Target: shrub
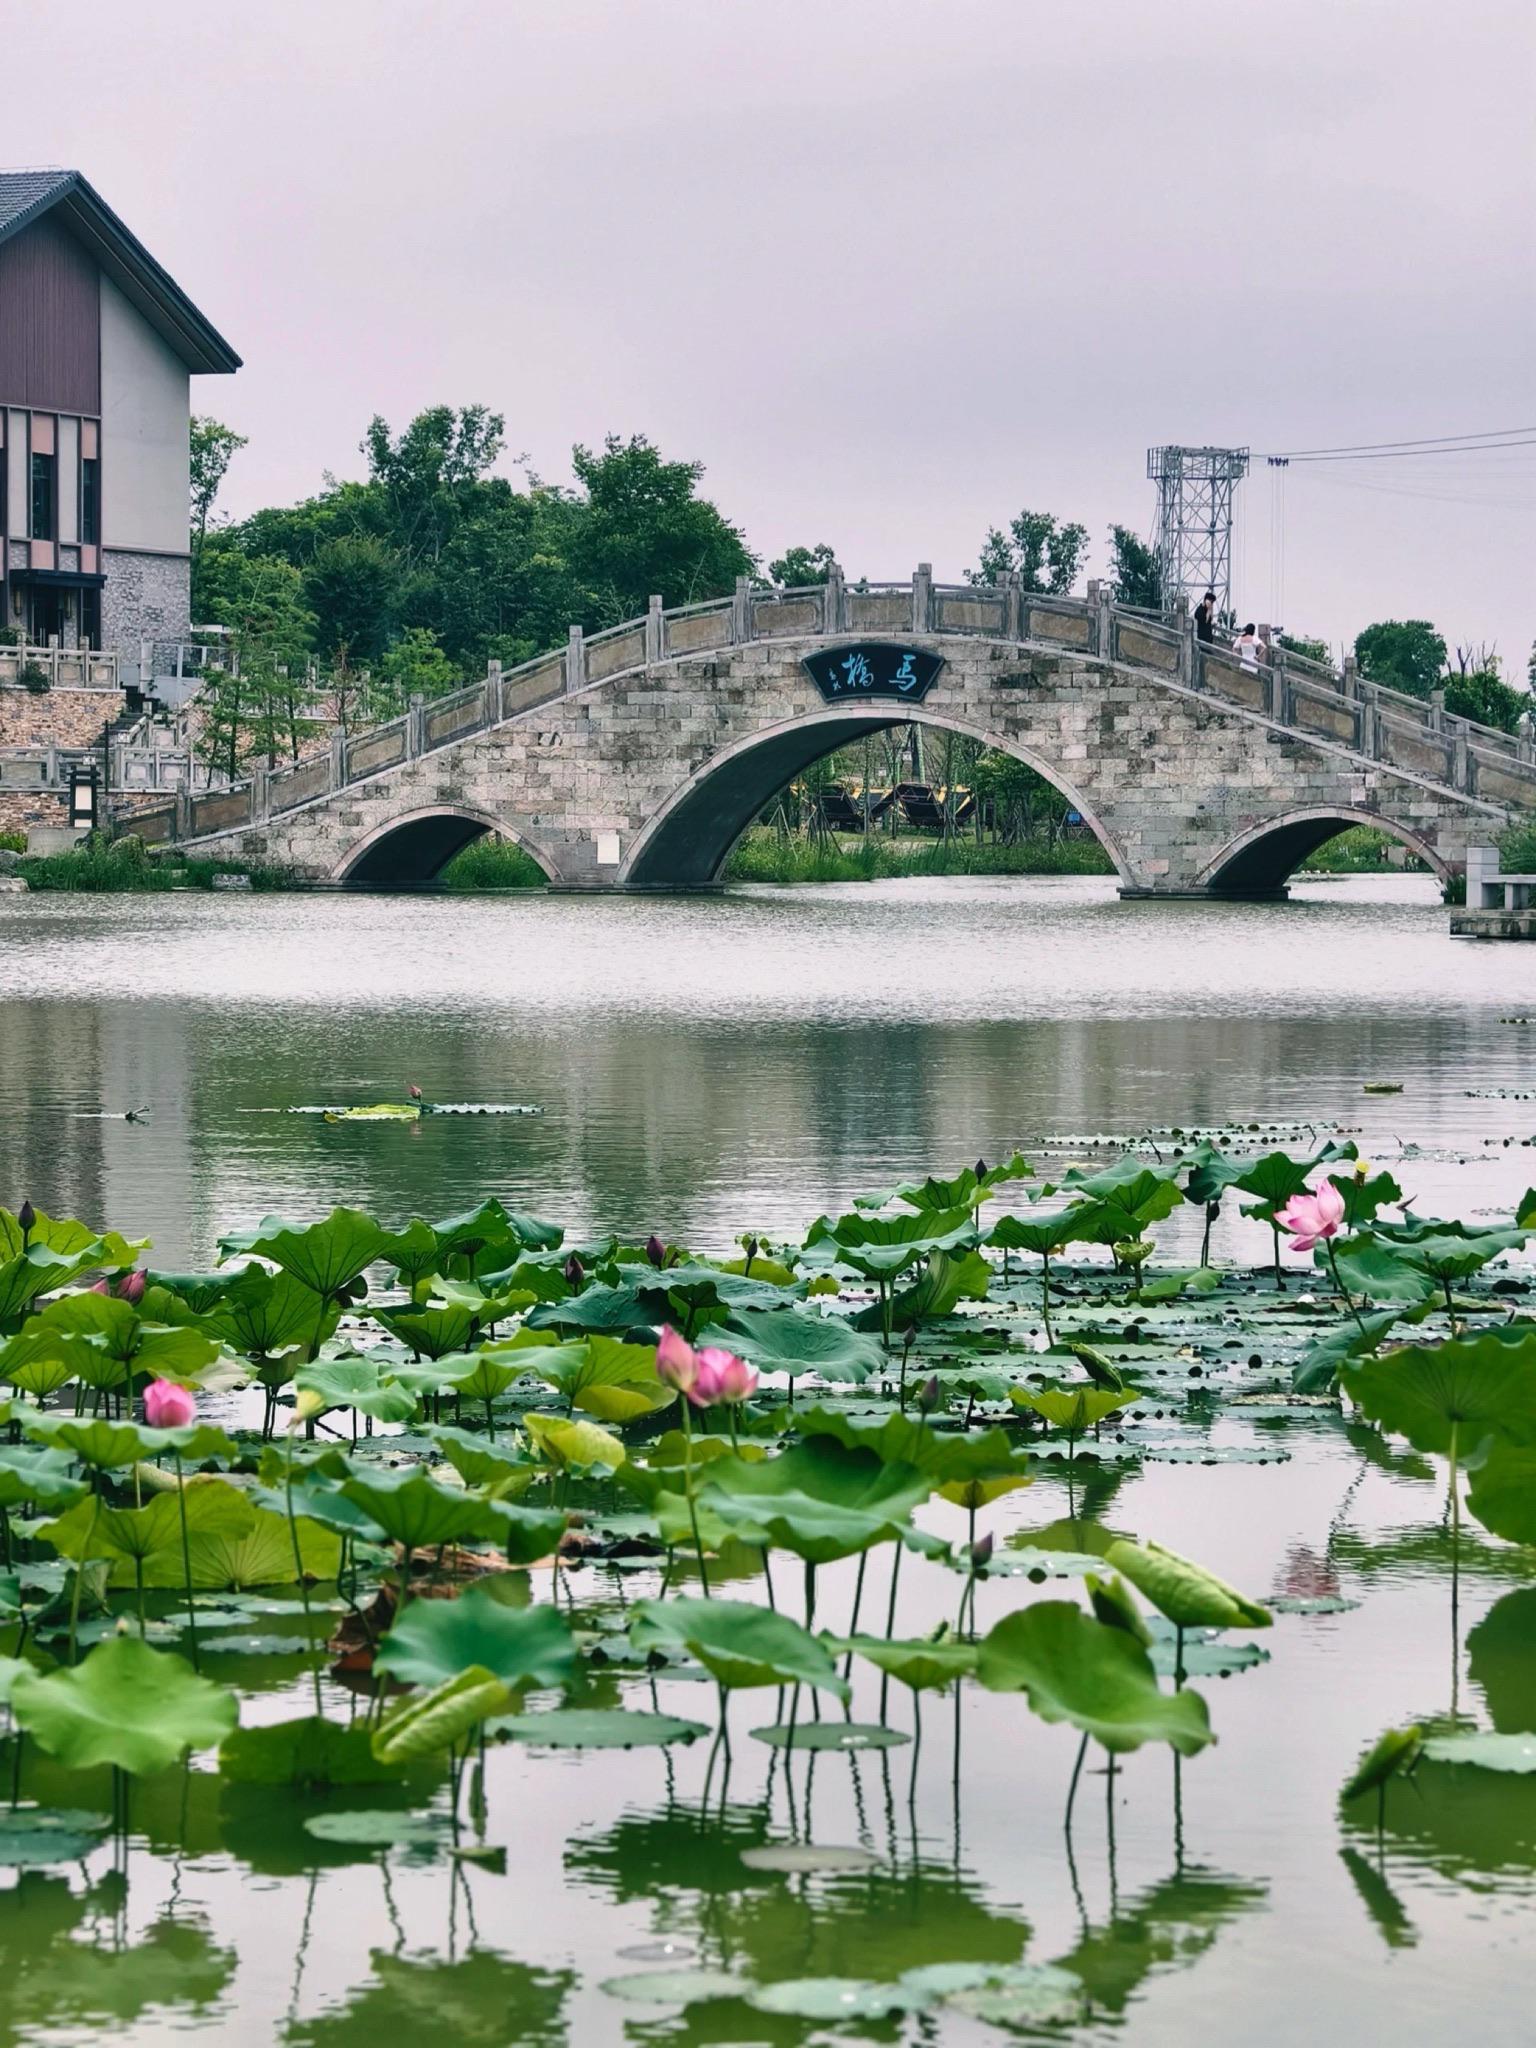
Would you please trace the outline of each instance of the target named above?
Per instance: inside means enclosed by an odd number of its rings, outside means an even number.
[[[22,665],[19,672],[19,681],[31,694],[42,694],[48,692],[51,686],[48,672],[37,662],[27,662]]]

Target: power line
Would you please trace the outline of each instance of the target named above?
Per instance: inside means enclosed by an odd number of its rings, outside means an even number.
[[[1342,444],[1332,447],[1266,452],[1266,459],[1283,461],[1331,458],[1392,451],[1425,452],[1454,443],[1504,442],[1510,436],[1536,435],[1536,426],[1521,426],[1516,428],[1468,432],[1438,437],[1425,437],[1368,444]]]

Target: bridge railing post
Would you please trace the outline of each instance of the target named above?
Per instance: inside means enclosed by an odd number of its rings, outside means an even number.
[[[1107,662],[1114,658],[1114,609],[1111,589],[1108,584],[1097,580],[1090,587],[1094,616],[1094,651],[1100,659]]]
[[[347,746],[345,733],[339,727],[330,734],[330,788],[334,791],[345,787],[347,780]]]
[[[1016,641],[1024,639],[1024,616],[1022,578],[1019,571],[1011,570],[1005,573],[1003,586],[1004,604],[1004,632],[1007,639]]]
[[[932,566],[928,563],[920,563],[914,572],[912,595],[912,631],[925,634],[933,630],[933,617]]]
[[[823,588],[824,630],[829,633],[840,633],[846,630],[846,592],[842,569],[834,565],[829,573]]]
[[[424,751],[425,699],[419,692],[411,697],[406,715],[406,754],[408,759],[417,759]]]
[[[1342,662],[1340,678],[1340,693],[1351,700],[1358,697],[1359,681],[1357,660],[1353,654],[1346,654]]]
[[[1176,597],[1170,622],[1179,636],[1177,652],[1179,681],[1187,685],[1194,685],[1197,681],[1193,626],[1187,593],[1180,591]]]
[[[652,594],[649,598],[644,633],[644,657],[647,665],[659,663],[663,656],[663,636],[664,632],[663,599],[659,594]]]
[[[500,722],[502,715],[502,662],[498,659],[489,657],[484,687],[483,724],[490,727]]]
[[[731,617],[731,636],[733,644],[741,645],[750,642],[752,635],[751,606],[751,579],[745,575],[736,577],[733,594]]]
[[[578,624],[572,624],[569,629],[565,661],[564,687],[567,694],[581,689],[586,683],[586,656],[583,628]]]
[[[1365,682],[1360,685],[1361,693],[1358,717],[1360,732],[1359,750],[1371,759],[1380,759],[1382,749],[1382,738],[1379,690],[1375,684]]]
[[[184,839],[190,836],[192,828],[192,792],[188,786],[184,785],[176,791],[174,817],[174,836],[178,839]]]
[[[263,764],[252,767],[251,777],[250,815],[253,823],[270,817],[271,804],[270,793],[270,769]]]
[[[1473,794],[1475,779],[1475,762],[1470,749],[1470,735],[1467,721],[1463,718],[1455,718],[1452,723],[1453,745],[1453,778],[1455,787],[1467,794]]]

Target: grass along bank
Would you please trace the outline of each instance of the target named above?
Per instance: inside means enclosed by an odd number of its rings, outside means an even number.
[[[733,850],[724,871],[727,882],[790,883],[861,881],[932,875],[1109,875],[1114,867],[1096,839],[1028,840],[1011,845],[956,838],[948,840],[871,836],[852,840],[831,835],[819,840],[779,834],[768,828],[749,829]]]
[[[153,852],[132,835],[111,841],[93,834],[68,851],[45,855],[25,853],[22,834],[0,834],[0,852],[15,856],[0,864],[5,873],[23,878],[31,891],[89,893],[163,893],[186,890],[212,890],[218,876],[246,876],[253,890],[278,890],[294,886],[290,877],[280,869],[254,867],[246,863],[187,858],[175,851]]]

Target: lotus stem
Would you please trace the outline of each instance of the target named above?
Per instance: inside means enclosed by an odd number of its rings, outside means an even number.
[[[886,1640],[894,1639],[894,1629],[899,1573],[902,1551],[901,1540],[896,1538],[889,1595],[886,1629]],[[880,1713],[882,1725],[886,1722],[888,1695],[889,1673],[883,1673],[881,1682]]]
[[[700,1535],[695,1506],[692,1461],[692,1432],[689,1403],[685,1395],[681,1404],[685,1442],[685,1493],[699,1568],[701,1587],[704,1597],[711,1597],[702,1541]]]
[[[1332,1238],[1324,1239],[1330,1268],[1336,1289],[1342,1298],[1355,1321],[1362,1337],[1369,1342],[1368,1334],[1359,1310],[1350,1293],[1345,1287],[1340,1276]]]
[[[1071,1777],[1064,1821],[1064,1831],[1070,1838],[1074,1803],[1089,1741],[1086,1731],[1082,1737]]]
[[[848,1631],[850,1638],[857,1635],[868,1554],[867,1549],[860,1552],[855,1585],[851,1617]],[[846,1653],[842,1675],[845,1682],[849,1679],[853,1657],[852,1649]],[[851,1718],[851,1701],[845,1707],[845,1718]]]
[[[912,1687],[914,1722],[914,1733],[912,1763],[909,1779],[908,1798],[909,1811],[915,1809],[916,1790],[922,1737],[922,1723],[919,1688]]]
[[[173,1450],[173,1455],[178,1487],[178,1504],[184,1573],[184,1585],[188,1617],[191,1657],[194,1670],[200,1669],[190,1558],[190,1548],[181,1454],[178,1448]]]
[[[100,1512],[100,1494],[93,1479],[93,1511],[81,1553],[77,1559],[72,1589],[69,1636],[70,1660],[72,1665],[78,1661],[78,1623],[83,1573]]]
[[[307,1650],[312,1661],[315,1655],[315,1643],[309,1591],[303,1565],[292,1492],[294,1445],[292,1431],[290,1427],[285,1475],[285,1504],[296,1573],[305,1617]],[[319,1668],[311,1661],[316,1716],[323,1719],[324,1707]],[[402,1571],[402,1591],[408,1567],[408,1559]]]
[[[1050,1318],[1050,1257],[1046,1252],[1042,1257],[1042,1295],[1041,1299],[1043,1322],[1048,1345],[1054,1345],[1054,1335]]]
[[[1280,1241],[1280,1232],[1278,1224],[1271,1220],[1273,1247],[1273,1268],[1277,1291],[1285,1291],[1285,1283],[1281,1264]]]

